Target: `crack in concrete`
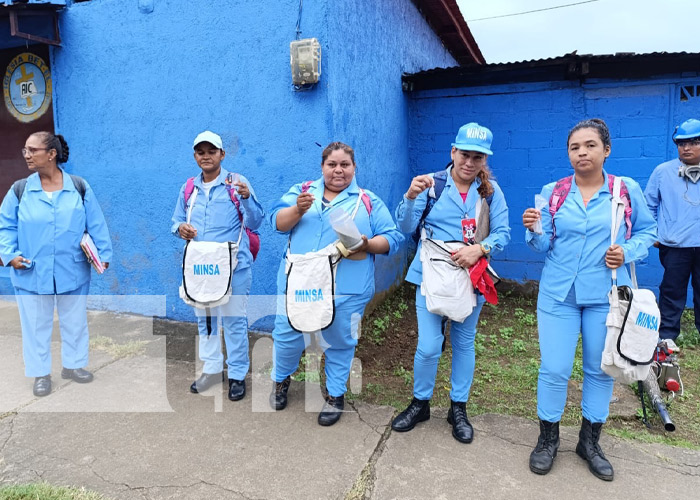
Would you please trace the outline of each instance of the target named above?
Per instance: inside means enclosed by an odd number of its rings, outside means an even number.
[[[684,476],[694,477],[698,477],[700,474],[695,474],[690,472],[686,472],[670,466],[666,466],[662,464],[646,462],[612,455],[609,455],[616,460],[623,461],[635,464],[655,467],[663,470],[672,471]],[[694,467],[699,467],[697,466],[683,464],[675,463],[671,465]],[[660,457],[656,457],[657,459],[661,459]]]
[[[387,425],[381,437],[367,463],[354,483],[350,490],[345,497],[345,500],[370,500],[375,486],[376,476],[376,464],[386,448],[386,444],[392,432],[391,426]]]
[[[364,419],[359,411],[355,406],[353,402],[349,402],[348,405],[357,413],[358,417],[361,422],[369,427],[376,433],[380,435],[384,434],[384,428],[390,424],[382,425],[384,424],[374,425],[370,423]]]
[[[5,448],[10,440],[13,436],[14,428],[14,423],[17,413],[13,413],[15,414],[10,414],[11,417],[9,421],[9,434],[7,437],[0,446],[0,453],[4,452]]]

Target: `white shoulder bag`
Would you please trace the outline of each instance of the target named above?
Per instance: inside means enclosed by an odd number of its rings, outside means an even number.
[[[422,267],[422,275],[421,292],[426,298],[426,307],[428,311],[461,323],[470,315],[477,304],[477,299],[468,270],[455,263],[451,258],[453,253],[466,245],[463,241],[444,241],[428,238],[425,227],[421,231],[421,237],[422,243],[420,255]],[[476,206],[475,220],[479,219],[482,201],[480,197]]]
[[[204,309],[225,304],[229,301],[232,292],[231,287],[231,279],[238,262],[237,255],[244,228],[242,224],[237,242],[188,241],[184,249],[182,272],[182,283],[179,289],[179,294],[182,300],[187,304],[197,308]],[[199,190],[196,187],[190,199],[187,215],[187,223],[190,224],[191,214]]]
[[[657,344],[660,315],[655,296],[651,290],[638,288],[636,276],[635,263],[630,262],[632,286],[617,286],[617,269],[612,270],[612,288],[609,294],[610,309],[606,322],[607,330],[605,346],[601,361],[601,369],[611,376],[625,383],[643,380],[647,377]],[[614,180],[612,206],[611,244],[616,241],[617,234],[624,217],[624,204],[620,197],[620,177],[616,176]]]

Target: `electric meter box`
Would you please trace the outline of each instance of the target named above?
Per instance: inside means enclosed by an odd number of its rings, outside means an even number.
[[[320,44],[316,38],[296,40],[290,43],[290,60],[292,75],[292,81],[294,85],[301,85],[314,84],[318,82],[321,74],[321,49]]]

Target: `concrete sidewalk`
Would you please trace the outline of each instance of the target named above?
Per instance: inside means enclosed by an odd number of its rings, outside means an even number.
[[[235,404],[226,399],[224,384],[197,396],[187,390],[198,368],[193,361],[195,325],[153,321],[147,318],[103,313],[89,313],[93,349],[89,368],[95,372],[95,381],[87,386],[60,379],[59,338],[54,338],[54,392],[46,398],[35,398],[31,392],[33,380],[23,376],[18,318],[14,304],[0,302],[0,484],[45,481],[54,484],[83,486],[115,499],[287,499],[292,498],[453,499],[477,498],[492,499],[637,499],[651,495],[678,500],[697,498],[700,487],[700,452],[659,445],[640,444],[603,435],[602,445],[616,472],[612,484],[596,479],[574,452],[578,428],[562,428],[562,444],[552,473],[540,477],[528,471],[528,456],[539,434],[536,421],[497,415],[474,416],[475,441],[467,446],[453,440],[444,410],[434,410],[432,419],[406,434],[392,433],[389,426],[394,409],[356,404],[331,428],[317,426],[316,419],[322,401],[317,384],[292,383],[288,408],[275,414],[268,406],[271,339],[258,337],[254,344],[252,374],[248,378],[248,396]]]

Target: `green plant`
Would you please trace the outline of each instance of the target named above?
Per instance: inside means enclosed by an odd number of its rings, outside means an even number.
[[[499,330],[500,335],[503,339],[507,340],[511,338],[514,332],[514,328],[510,327],[500,327]]]
[[[413,372],[406,370],[401,364],[394,369],[393,374],[401,378],[407,386],[412,384],[413,380]]]
[[[475,346],[475,352],[477,356],[482,355],[486,350],[486,348],[485,343],[486,339],[485,335],[480,333],[476,333],[475,338],[474,344]]]
[[[526,351],[527,350],[524,341],[520,339],[514,339],[512,343],[512,347],[514,352],[517,353],[521,353]]]

